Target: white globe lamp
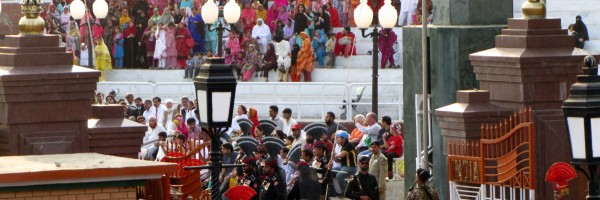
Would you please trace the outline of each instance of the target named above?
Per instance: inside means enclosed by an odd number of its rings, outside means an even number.
[[[103,19],[107,16],[108,10],[108,5],[105,0],[95,0],[92,6],[93,8],[94,15],[98,18]]]
[[[203,19],[206,24],[214,24],[218,18],[219,10],[218,6],[215,4],[213,0],[208,0],[207,3],[202,6],[201,14]]]
[[[369,27],[371,25],[373,18],[373,12],[371,8],[367,5],[367,0],[361,0],[361,3],[355,9],[354,13],[354,17],[357,27],[361,29],[365,29]]]
[[[380,25],[384,28],[393,28],[395,25],[397,20],[398,14],[397,10],[391,5],[391,0],[385,0],[385,3],[379,11],[378,13],[378,17]]]
[[[80,0],[75,0],[71,3],[70,8],[71,14],[74,19],[79,20],[83,18],[85,14],[85,7],[84,3]]]
[[[229,1],[224,7],[224,17],[227,23],[234,24],[238,21],[241,15],[241,11],[239,5],[233,0],[229,0]]]

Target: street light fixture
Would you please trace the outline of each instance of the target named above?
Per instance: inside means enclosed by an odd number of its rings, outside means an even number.
[[[572,163],[578,165],[587,165],[589,171],[588,182],[588,195],[586,199],[600,199],[600,182],[597,171],[598,166],[600,163],[600,97],[600,76],[597,75],[598,72],[597,63],[593,56],[586,56],[584,60],[583,75],[578,75],[576,83],[571,86],[571,93],[568,99],[564,101],[562,108],[566,119],[572,156]]]
[[[201,14],[203,19],[208,26],[209,24],[209,31],[217,31],[218,37],[218,47],[217,54],[221,58],[223,54],[222,45],[223,31],[231,31],[230,29],[223,27],[222,22],[217,22],[219,15],[219,7],[215,4],[213,0],[209,0],[205,5],[203,5]],[[241,11],[239,5],[233,0],[229,0],[227,4],[224,7],[222,12],[227,23],[232,24],[236,24],[240,17]],[[212,28],[213,23],[219,23],[217,28]]]
[[[86,14],[89,14],[89,10],[86,5],[88,0],[84,0],[85,2],[80,1],[82,0],[75,0],[70,4],[71,12],[71,16],[76,20],[83,19]],[[93,7],[93,11],[97,18],[101,19],[105,18],[108,12],[108,4],[103,0],[95,0],[92,6]],[[92,24],[90,22],[90,17],[86,17],[86,23],[88,27],[88,66],[93,69],[93,41],[91,28]]]
[[[220,150],[221,142],[220,138],[227,130],[231,126],[237,81],[232,72],[229,65],[224,64],[224,58],[215,58],[213,59],[207,59],[208,63],[202,65],[199,75],[194,80],[194,84],[196,91],[197,99],[199,103],[198,107],[200,115],[199,124],[202,128],[211,138],[210,163],[206,166],[186,167],[186,169],[211,169],[211,195],[213,200],[221,200],[219,175],[223,167],[227,168],[240,166],[244,165],[222,165],[222,153]]]
[[[378,63],[379,59],[378,56],[379,52],[378,45],[379,32],[376,25],[375,25],[372,33],[365,34],[366,29],[371,25],[373,18],[373,12],[371,8],[367,5],[367,0],[361,0],[360,4],[356,9],[355,7],[354,18],[357,26],[361,31],[363,38],[371,37],[373,38],[372,67],[372,112],[378,114]],[[391,5],[391,0],[385,0],[385,3],[379,11],[378,16],[379,22],[384,29],[389,29],[393,28],[396,23],[397,19],[397,12],[395,8]]]

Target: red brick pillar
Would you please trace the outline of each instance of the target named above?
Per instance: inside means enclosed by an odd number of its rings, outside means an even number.
[[[444,107],[439,108],[434,111],[441,130],[441,134],[444,139],[444,155],[448,155],[447,143],[451,141],[456,142],[461,142],[470,141],[468,142],[478,141],[481,137],[481,127],[483,123],[488,123],[495,122],[507,117],[511,114],[511,110],[509,109],[497,106],[490,103],[490,92],[486,90],[459,90],[457,93],[457,102]]]
[[[59,47],[59,36],[31,36],[7,35],[0,43],[0,65],[2,69],[0,73],[0,155],[17,155],[48,154],[88,152],[88,136],[87,121],[91,115],[91,103],[100,73],[98,71],[73,65],[72,54],[66,52],[65,47]]]

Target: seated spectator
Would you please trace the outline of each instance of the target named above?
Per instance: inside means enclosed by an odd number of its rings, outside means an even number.
[[[356,146],[359,143],[363,136],[363,133],[357,128],[355,128],[351,133],[350,135],[349,142]],[[359,114],[354,117],[354,121],[355,123],[364,124],[365,120],[365,119],[364,115],[360,114]]]
[[[403,137],[401,133],[401,125],[398,123],[393,123],[390,129],[391,135],[387,140],[385,136],[384,138],[383,136],[383,143],[382,148],[383,148],[387,149],[383,152],[385,154],[388,160],[388,177],[393,177],[392,174],[392,168],[393,160],[394,158],[398,158],[403,156]]]
[[[344,27],[343,31],[336,34],[336,40],[337,42],[334,50],[334,54],[337,56],[344,55],[342,56],[347,57],[351,55],[356,55],[355,38],[355,36],[351,31],[349,26],[345,26],[347,27]]]

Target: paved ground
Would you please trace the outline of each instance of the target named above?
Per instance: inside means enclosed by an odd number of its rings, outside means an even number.
[[[395,180],[393,181],[388,181],[387,185],[386,196],[386,200],[401,200],[405,199],[404,192],[404,180]],[[348,198],[341,198],[340,198],[335,197],[330,199],[334,200],[345,200]]]

